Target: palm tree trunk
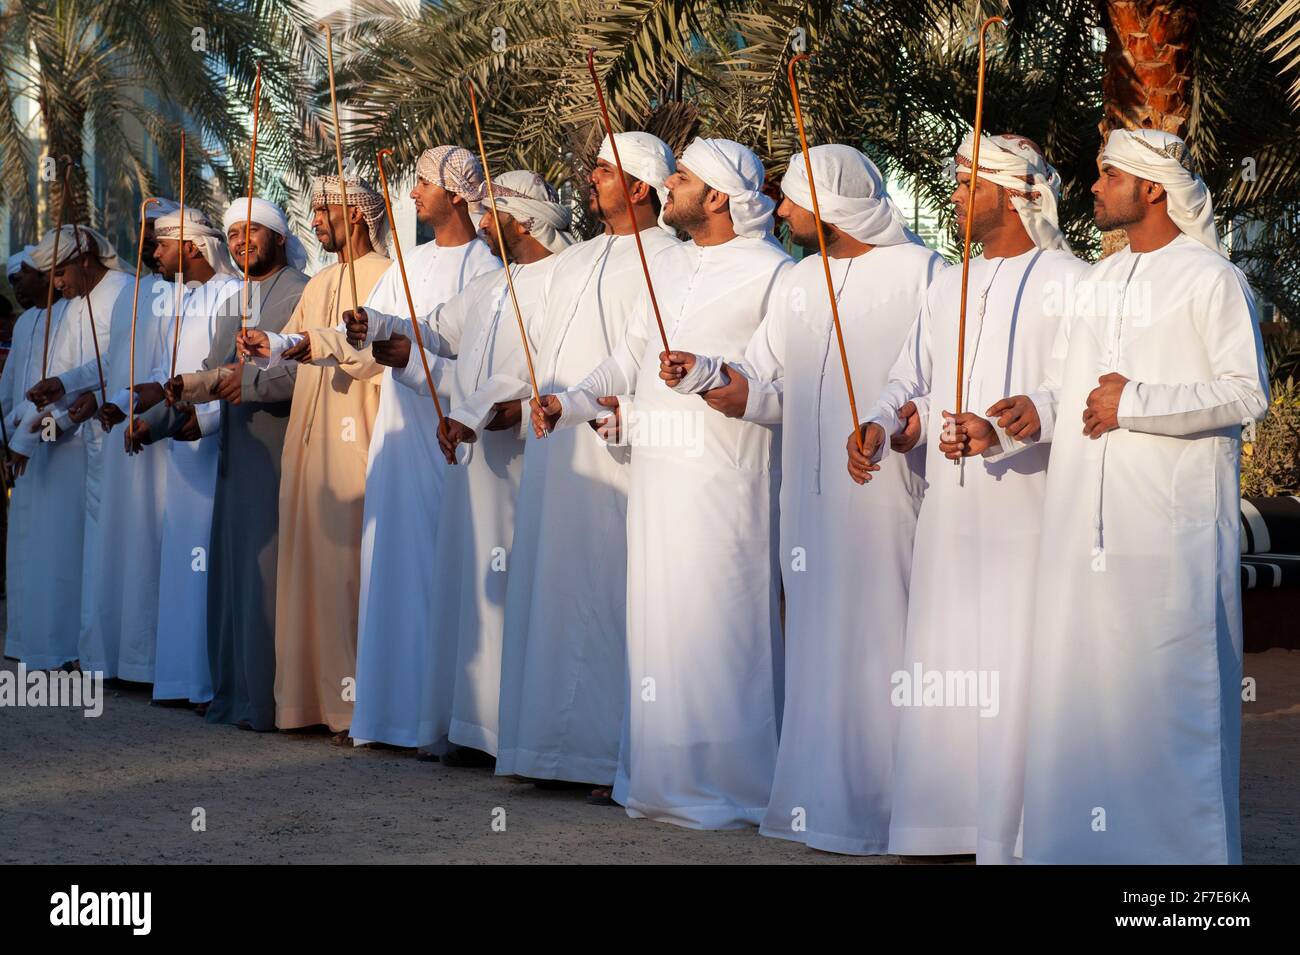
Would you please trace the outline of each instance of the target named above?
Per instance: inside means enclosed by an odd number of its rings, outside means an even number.
[[[1102,22],[1107,38],[1103,84],[1103,117],[1099,127],[1103,138],[1114,128],[1150,128],[1185,136],[1191,109],[1192,75],[1192,49],[1197,25],[1198,3],[1193,0],[1100,0]],[[1122,229],[1103,234],[1103,256],[1122,248],[1128,243]]]

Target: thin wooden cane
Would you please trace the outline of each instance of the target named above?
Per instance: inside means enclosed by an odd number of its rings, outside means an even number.
[[[392,207],[383,159],[392,153],[392,149],[384,148],[377,151],[377,166],[384,200],[400,274],[411,320],[416,346],[440,425],[444,418],[444,413],[433,381],[413,300],[404,264],[397,227]]]
[[[540,403],[541,398],[525,325],[517,299],[510,268],[510,263],[500,224],[493,185],[478,116],[476,96],[473,85],[468,84],[473,122],[490,205],[492,212],[500,255],[505,267],[507,283],[528,367],[534,398]]]
[[[101,395],[101,407],[107,404],[106,385],[104,373],[93,313],[93,308],[90,291],[86,291],[85,296],[87,310],[95,356]],[[77,245],[77,254],[81,255],[83,250],[81,226],[77,223],[74,227]],[[90,248],[88,242],[86,248]]]
[[[52,264],[48,275],[47,290],[47,299],[44,320],[44,335],[42,365],[42,379],[48,377],[48,359],[51,316],[55,286],[53,272],[58,263],[58,252],[61,235],[62,219],[67,200],[72,164],[71,158],[65,155],[61,157],[65,162],[59,202],[56,207]]]
[[[795,64],[811,59],[805,52],[796,56],[789,62],[787,72],[802,153],[807,173],[817,235],[834,328],[838,345],[851,415],[853,419],[853,432],[856,436],[859,452],[865,452],[852,381],[851,372],[838,311],[836,294],[827,256],[823,221],[821,217],[815,181],[795,74]]]
[[[604,127],[609,138],[619,179],[625,198],[628,214],[632,221],[633,233],[657,326],[665,352],[671,351],[669,345],[651,279],[643,246],[635,219],[632,200],[621,161],[602,86],[595,69],[594,50],[589,48],[587,58],[588,67],[596,93]]]
[[[185,134],[182,129],[180,140],[180,183],[179,190],[180,196],[178,254],[179,272],[176,305],[174,336],[169,378],[175,377],[181,326],[183,320],[185,285],[184,265],[185,261],[185,243],[184,234],[185,212]]]
[[[962,414],[964,395],[964,362],[966,318],[970,256],[980,146],[981,142],[986,55],[985,50],[985,35],[988,28],[995,23],[1004,24],[1003,17],[990,17],[980,26],[977,80],[977,95],[974,121],[970,179],[963,247],[957,351],[957,370],[955,415]],[[954,459],[954,463],[960,463],[960,459]]]
[[[249,298],[249,275],[251,240],[251,231],[255,182],[255,168],[260,102],[261,74],[261,63],[258,62],[253,97],[253,119],[250,150],[250,159],[247,196],[247,207],[244,239],[243,284],[241,299],[241,332],[247,329]]]
[[[320,25],[326,36],[328,74],[334,132],[335,148],[340,188],[344,227],[346,236],[344,245],[345,261],[350,282],[353,311],[357,311],[359,307],[355,271],[355,256],[352,245],[352,231],[347,196],[347,189],[341,144],[341,130],[338,112],[332,49],[332,29],[328,23],[324,23]]]
[[[139,287],[142,268],[145,232],[147,225],[147,208],[151,203],[156,204],[161,201],[153,196],[142,201],[140,209],[140,227],[134,288],[129,349],[128,412],[128,426],[125,438],[127,445],[128,453],[133,453],[130,449],[130,436],[133,430],[135,399],[134,386],[135,380],[136,329],[137,323]]]

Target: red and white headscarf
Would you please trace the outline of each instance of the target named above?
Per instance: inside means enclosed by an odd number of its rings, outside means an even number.
[[[1032,241],[1039,249],[1057,249],[1069,251],[1069,245],[1059,227],[1057,206],[1061,187],[1061,177],[1032,142],[1026,138],[1014,135],[992,136],[981,134],[978,177],[1010,191],[1012,203]],[[963,140],[955,157],[957,171],[970,171],[974,135],[969,131]]]

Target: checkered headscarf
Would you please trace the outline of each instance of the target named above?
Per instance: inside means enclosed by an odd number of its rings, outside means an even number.
[[[470,207],[471,215],[477,218],[482,212],[482,204],[486,197],[483,171],[479,161],[470,151],[462,147],[450,145],[440,145],[427,150],[418,159],[416,165],[417,176],[465,199]]]
[[[388,225],[382,196],[366,181],[358,177],[349,177],[346,181],[348,207],[359,208],[368,227],[372,247],[382,254],[387,247]],[[343,200],[339,177],[335,175],[317,176],[312,182],[311,195],[311,204],[313,208],[320,205],[341,205]]]

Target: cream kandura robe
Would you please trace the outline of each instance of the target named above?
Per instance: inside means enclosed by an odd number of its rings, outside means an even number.
[[[476,430],[477,441],[458,447],[458,466],[447,469],[434,568],[433,639],[426,642],[428,667],[410,662],[408,679],[421,679],[423,707],[421,725],[432,725],[431,742],[450,742],[496,754],[502,632],[517,493],[523,468],[525,419],[514,431],[486,431],[494,403],[528,398],[531,392],[523,348],[503,269],[479,277],[436,313],[437,352],[454,359],[426,353],[448,416]],[[538,262],[511,268],[516,292],[535,349],[539,295],[554,263],[553,255]],[[406,368],[394,372],[395,379],[422,395],[429,393],[421,362],[414,355]]]
[[[1239,571],[1241,425],[1264,417],[1268,407],[1267,377],[1252,293],[1240,270],[1193,239],[1181,236],[1159,250],[1138,255],[1126,249],[1099,262],[1088,277],[1091,288],[1057,350],[1065,365],[1046,391],[1057,399],[1038,573],[1025,789],[1024,860],[1037,863],[1195,864],[1240,863],[1239,776],[1242,640]],[[1114,370],[1129,378],[1118,409],[1119,428],[1093,440],[1082,435],[1082,410],[1099,377]]]
[[[414,661],[428,658],[435,614],[433,569],[441,494],[447,465],[436,442],[437,417],[431,398],[393,385],[392,369],[383,369],[380,403],[369,450],[361,554],[361,582],[357,655],[357,710],[351,730],[353,739],[422,747],[438,740],[422,714],[422,699],[428,696],[429,667],[419,668]],[[431,241],[411,250],[406,267],[416,314],[422,320],[477,276],[501,267],[485,242],[477,238],[461,246],[440,246]],[[399,270],[395,262],[367,296],[366,308],[409,320],[409,310]],[[421,368],[412,335],[411,363]]]
[[[614,781],[626,692],[625,636],[627,447],[612,447],[586,426],[527,439],[510,561],[503,643],[497,773],[610,785]],[[542,393],[555,393],[577,383],[621,343],[629,321],[647,295],[634,236],[601,235],[559,253],[542,292],[540,342],[535,364]],[[656,225],[640,233],[649,258],[678,241]]]
[[[1027,671],[1033,623],[1033,575],[1036,565],[1048,449],[1037,448],[1009,461],[993,463],[975,457],[955,466],[939,450],[943,413],[955,403],[957,327],[960,304],[960,268],[940,274],[929,288],[919,320],[890,374],[891,380],[871,417],[894,432],[897,408],[913,396],[928,395],[926,479],[928,486],[917,521],[903,664],[889,689],[891,702],[900,709],[889,852],[907,855],[975,853],[979,862],[1012,862],[1020,828],[1028,686]],[[1037,386],[1042,380],[1063,312],[1061,288],[1086,273],[1087,265],[1066,252],[1033,250],[1012,258],[971,260],[966,332],[966,408],[981,413],[1000,398]],[[874,490],[869,484],[858,491],[865,498]]]
[[[783,678],[776,543],[779,434],[774,427],[724,417],[709,410],[700,397],[672,392],[658,376],[662,340],[646,301],[614,354],[562,398],[566,411],[560,422],[582,428],[601,411],[595,400],[602,395],[633,393],[633,409],[623,409],[621,425],[632,451],[628,505],[627,664],[629,691],[614,797],[631,815],[707,830],[758,825],[768,801],[778,742]],[[761,321],[777,278],[792,261],[776,243],[767,239],[736,238],[708,248],[689,243],[659,252],[650,266],[671,347],[738,359]]]
[[[746,420],[783,423],[780,554],[785,592],[785,701],[772,795],[760,829],[763,834],[801,842],[820,850],[854,854],[883,853],[887,849],[898,711],[889,701],[890,676],[901,667],[915,524],[924,488],[924,447],[885,459],[865,495],[846,473],[843,448],[852,423],[820,256],[814,254],[787,271],[772,296],[766,317],[746,350],[743,371],[751,380]],[[851,259],[831,259],[830,266],[856,395],[869,400],[885,387],[891,365],[915,321],[930,281],[945,266],[941,257],[921,245],[883,246]]]
[[[56,441],[44,441],[42,431],[34,433],[29,429],[51,415],[58,421],[67,401],[39,412],[24,393],[41,378],[45,336],[45,308],[27,309],[15,325],[13,347],[4,372],[5,423],[11,451],[28,456],[27,471],[16,480],[10,504],[7,563],[8,625],[5,654],[19,659],[30,668],[53,668],[75,658],[80,603],[86,455],[79,429],[61,430]],[[65,371],[66,339],[75,332],[68,320],[68,302],[60,300],[51,309],[48,375]]]
[[[368,449],[379,402],[379,376],[385,367],[373,361],[370,350],[354,351],[336,327],[353,303],[344,265],[334,264],[311,278],[284,333],[311,332],[313,363],[301,363],[298,370],[282,462],[276,620],[276,725],[282,729],[324,724],[336,732],[350,726],[353,704],[362,522]],[[372,251],[355,261],[358,296],[367,296],[390,263],[387,258]]]
[[[163,514],[169,455],[165,445],[146,444],[139,453],[128,457],[123,445],[124,422],[102,437],[102,478],[100,518],[85,548],[97,574],[91,590],[92,612],[84,615],[79,647],[82,670],[101,670],[106,676],[151,683],[154,679]],[[165,338],[173,285],[156,275],[141,276],[135,334],[135,380],[145,382],[149,371],[170,358],[170,340]],[[135,288],[133,274],[112,311],[110,342],[103,358],[109,402],[126,411],[131,374],[131,322]],[[98,386],[97,371],[84,365],[75,380],[78,391]],[[82,428],[101,428],[94,420]]]

